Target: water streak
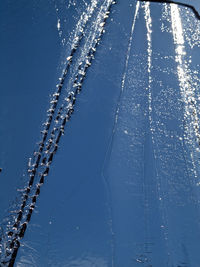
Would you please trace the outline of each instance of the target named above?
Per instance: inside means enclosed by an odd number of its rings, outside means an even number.
[[[67,65],[63,72],[56,90],[50,102],[50,108],[47,113],[47,120],[43,123],[44,127],[42,131],[42,139],[39,144],[39,148],[34,153],[33,158],[30,157],[28,169],[29,180],[28,185],[24,188],[19,209],[13,219],[7,222],[6,230],[1,236],[1,263],[5,266],[13,266],[20,246],[20,241],[24,236],[28,224],[34,211],[41,187],[47,178],[54,156],[57,152],[60,139],[64,132],[65,125],[69,121],[74,110],[74,106],[76,102],[77,95],[81,92],[83,82],[85,78],[88,67],[90,66],[102,35],[104,32],[105,23],[109,15],[111,7],[115,2],[111,0],[105,0],[100,6],[97,16],[92,23],[92,27],[84,36],[84,28],[91,17],[98,2],[94,0],[81,17],[75,30],[74,37],[75,38],[72,42],[70,55],[67,59]],[[62,88],[66,85],[66,80],[72,81],[71,83],[67,82],[67,87],[65,91],[61,93]],[[74,63],[72,60],[78,52],[81,56],[77,58],[75,57]],[[84,43],[83,47],[80,47],[81,42],[84,38]],[[68,74],[71,68],[75,70],[70,73],[70,77]]]
[[[108,197],[108,208],[110,219],[109,225],[110,227],[110,231],[112,238],[112,263],[111,261],[112,267],[116,266],[115,265],[114,261],[115,247],[114,248],[115,241],[115,235],[113,227],[113,221],[112,216],[113,216],[111,195],[111,191],[108,180],[107,181],[105,173],[106,165],[110,160],[114,138],[117,129],[118,117],[120,111],[122,94],[123,94],[124,90],[125,83],[128,71],[128,67],[133,38],[134,38],[134,33],[136,21],[139,13],[140,4],[139,0],[136,4],[136,5],[133,17],[131,29],[126,53],[126,57],[125,62],[123,76],[122,74],[121,88],[118,99],[117,104],[115,115],[115,119],[112,131],[111,137],[106,154],[102,168],[102,175],[101,173],[104,182]]]
[[[153,108],[152,87],[153,80],[152,75],[152,21],[150,8],[150,4],[151,3],[147,2],[143,4],[147,34],[146,33],[147,40],[147,61],[148,81],[147,93],[148,95],[148,113],[149,125],[152,143],[153,147],[153,152],[152,150],[154,160],[155,170],[156,182],[157,192],[157,196],[159,200],[160,209],[162,225],[163,234],[166,246],[168,256],[170,255],[169,250],[169,246],[168,242],[169,238],[168,229],[167,214],[164,202],[162,189],[161,182],[162,184],[161,178],[159,175],[157,163],[158,156],[157,153],[157,142],[155,132],[156,130],[155,123],[153,116],[154,111]],[[150,233],[150,229],[146,228],[146,239]],[[146,203],[148,200],[147,196],[145,194],[145,202],[147,207],[148,207],[148,203]],[[146,220],[148,220],[148,215],[146,210]]]
[[[171,4],[170,8],[171,14],[172,28],[172,32],[175,48],[175,58],[177,65],[177,71],[180,89],[182,99],[184,107],[184,121],[185,125],[184,134],[184,139],[188,146],[190,151],[191,160],[192,160],[194,176],[195,176],[197,180],[198,175],[197,165],[196,162],[198,161],[200,141],[200,134],[198,114],[197,106],[197,102],[195,96],[195,87],[192,81],[192,77],[190,73],[190,68],[189,64],[186,59],[187,54],[186,53],[184,37],[181,19],[179,9],[176,4]],[[198,179],[197,184],[198,186],[200,182]]]

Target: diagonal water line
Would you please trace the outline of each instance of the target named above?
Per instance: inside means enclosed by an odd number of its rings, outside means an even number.
[[[44,183],[44,179],[48,174],[49,170],[53,157],[57,150],[59,141],[61,136],[64,132],[64,127],[66,123],[70,118],[72,113],[73,113],[73,109],[75,102],[77,94],[81,91],[82,83],[85,77],[84,73],[88,67],[87,61],[93,59],[96,49],[96,47],[99,43],[100,38],[104,31],[104,25],[110,11],[111,5],[116,2],[110,1],[104,1],[105,6],[101,9],[102,13],[100,16],[100,20],[96,22],[96,36],[94,35],[92,41],[91,46],[87,55],[87,60],[80,73],[79,82],[81,81],[81,83],[75,90],[69,92],[67,100],[66,113],[62,115],[62,120],[60,124],[60,129],[59,127],[57,135],[55,138],[55,142],[51,152],[48,158],[48,161],[46,167],[41,175],[39,183],[36,186],[36,190],[31,202],[30,206],[25,210],[29,213],[25,217],[25,222],[21,224],[21,219],[23,215],[21,211],[20,216],[20,220],[19,218],[20,226],[19,231],[15,234],[13,238],[10,238],[9,243],[9,248],[7,251],[7,256],[5,254],[5,260],[1,261],[5,263],[7,262],[8,266],[13,266],[18,250],[20,246],[20,239],[23,237],[27,227],[27,223],[30,221],[33,211],[35,207],[36,200],[40,193],[40,186]],[[28,190],[28,194],[30,191],[30,187],[33,183],[33,178],[29,183]],[[46,139],[48,132],[47,134],[47,130],[44,134]],[[39,151],[40,155],[39,160],[41,159],[41,155],[42,151]],[[26,194],[25,202],[28,199],[28,195]],[[9,236],[13,237],[13,233]],[[7,257],[11,258],[7,261]],[[39,162],[36,163],[39,164]]]
[[[177,71],[181,95],[184,106],[184,120],[185,124],[184,135],[184,139],[187,144],[190,148],[190,154],[193,166],[193,170],[196,180],[198,177],[197,171],[197,167],[195,163],[196,159],[196,154],[200,145],[200,133],[198,113],[196,105],[198,104],[195,98],[195,87],[192,83],[192,78],[189,72],[189,64],[186,59],[186,53],[184,37],[183,32],[181,19],[178,7],[174,4],[171,4],[170,8],[172,24],[172,32],[175,48],[175,58],[177,65]],[[197,181],[197,185],[200,184],[200,181]]]
[[[106,179],[105,172],[106,165],[110,158],[112,151],[113,142],[117,127],[118,117],[120,109],[121,100],[124,89],[126,79],[127,75],[129,61],[133,38],[134,31],[136,22],[138,15],[140,6],[140,2],[138,1],[137,1],[133,17],[132,23],[129,40],[128,41],[128,45],[126,53],[124,69],[122,77],[121,86],[120,92],[118,97],[114,123],[111,136],[106,153],[102,167],[102,173],[101,171],[102,178],[104,182],[107,193],[108,203],[108,210],[110,218],[109,221],[110,231],[112,240],[111,242],[112,248],[111,254],[112,252],[112,259],[111,266],[114,267],[115,265],[114,261],[115,249],[115,244],[114,246],[115,240],[115,235],[113,227],[112,214],[112,208],[111,191],[108,180]]]
[[[157,191],[160,207],[162,224],[163,228],[163,233],[167,251],[168,257],[168,262],[170,257],[170,256],[168,240],[169,240],[168,231],[168,222],[166,214],[165,206],[163,201],[162,188],[161,189],[162,185],[161,177],[159,177],[157,164],[156,162],[157,156],[156,149],[155,130],[153,118],[152,93],[152,83],[153,81],[151,71],[152,73],[152,21],[150,8],[150,4],[151,3],[147,2],[143,5],[145,16],[147,35],[147,63],[148,77],[149,75],[148,82],[147,92],[148,96],[148,112],[150,131],[152,141],[153,149],[153,154],[155,161],[155,169],[156,183]]]
[[[130,55],[131,47],[132,45],[133,35],[138,14],[139,13],[140,3],[141,2],[137,1],[133,18],[131,30],[127,49],[125,62],[123,74],[122,76],[121,87],[117,102],[117,105],[115,113],[115,119],[113,127],[111,136],[106,154],[102,169],[103,170],[102,173],[103,175],[105,167],[107,160],[109,160],[110,155],[112,152],[112,146],[117,126],[119,111],[120,113],[120,108],[121,100],[124,89],[124,87],[127,75],[128,66]]]
[[[22,213],[26,205],[27,200],[27,196],[30,192],[31,187],[32,187],[39,164],[41,160],[41,156],[43,152],[46,139],[47,139],[51,124],[53,123],[53,117],[54,117],[58,102],[60,98],[64,83],[68,73],[71,64],[71,60],[78,47],[80,43],[83,38],[83,32],[89,19],[92,15],[97,4],[97,1],[92,1],[92,5],[87,8],[88,13],[86,17],[86,12],[83,12],[77,25],[75,30],[73,42],[71,47],[71,51],[70,55],[67,59],[67,64],[64,70],[63,71],[62,78],[60,78],[60,82],[57,86],[57,89],[53,95],[53,98],[50,103],[51,103],[48,113],[47,119],[44,124],[44,128],[42,132],[41,131],[42,135],[41,137],[42,139],[39,145],[37,152],[34,152],[34,156],[32,159],[33,163],[32,166],[28,166],[28,173],[30,173],[30,178],[28,186],[25,191],[25,195],[24,195],[18,216],[14,224],[14,227],[17,231],[19,224],[19,222],[22,216]]]

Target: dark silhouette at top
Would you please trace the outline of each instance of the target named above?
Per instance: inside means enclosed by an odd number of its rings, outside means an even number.
[[[196,7],[195,7],[192,5],[178,1],[166,0],[139,0],[142,2],[150,2],[165,3],[170,3],[177,4],[184,7],[190,8],[194,13],[197,19],[200,20],[200,14],[197,10]]]

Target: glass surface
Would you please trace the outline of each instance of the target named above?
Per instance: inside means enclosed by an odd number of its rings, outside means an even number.
[[[0,222],[1,239],[0,244],[0,261],[2,266],[23,266],[130,267],[134,266],[157,267],[199,267],[200,219],[199,207],[200,195],[200,170],[199,166],[200,148],[199,118],[200,114],[200,76],[199,69],[200,53],[200,21],[191,7],[171,3],[141,2],[130,0],[113,2],[109,0],[67,0],[40,0],[24,1],[5,0],[0,2],[1,53],[0,128]],[[192,5],[198,11],[196,1],[186,1]]]

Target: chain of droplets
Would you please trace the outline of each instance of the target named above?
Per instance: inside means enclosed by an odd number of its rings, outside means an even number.
[[[116,3],[115,1],[110,1],[99,27],[99,36],[94,40],[94,44],[90,47],[85,64],[80,63],[78,69],[78,73],[75,78],[73,84],[73,90],[68,93],[68,97],[65,98],[66,104],[61,106],[54,121],[58,124],[60,121],[60,126],[52,129],[50,139],[47,141],[45,153],[48,155],[42,158],[42,153],[44,149],[48,133],[55,111],[62,88],[74,54],[79,46],[81,40],[83,36],[83,32],[79,37],[71,52],[70,56],[67,58],[68,62],[65,70],[56,91],[53,96],[54,98],[51,102],[51,106],[48,112],[49,112],[48,119],[45,123],[45,129],[42,131],[43,137],[38,150],[33,168],[29,169],[30,173],[30,178],[28,186],[25,189],[20,210],[11,230],[7,233],[8,239],[6,249],[6,253],[4,263],[8,263],[8,266],[13,266],[15,261],[18,250],[20,246],[20,240],[24,235],[27,228],[27,224],[29,223],[39,195],[41,186],[44,184],[45,178],[48,174],[54,156],[57,151],[59,142],[61,137],[64,133],[64,128],[66,124],[70,119],[73,112],[77,96],[81,92],[83,81],[84,81],[87,69],[91,64],[93,58],[98,44],[104,31],[104,27],[106,20],[109,16],[110,10],[112,5]],[[44,167],[42,172],[40,174],[40,179],[36,186],[34,194],[30,197],[31,187],[33,186],[34,180],[40,161],[42,161],[41,164]],[[31,198],[30,205],[27,206],[27,201]]]
[[[79,35],[76,35],[73,41],[71,52],[69,56],[67,58],[67,64],[65,69],[63,72],[62,78],[60,78],[60,82],[57,86],[57,88],[53,95],[53,98],[50,103],[51,104],[49,110],[47,111],[48,113],[47,119],[45,123],[43,125],[45,126],[43,130],[41,132],[42,136],[42,139],[39,145],[38,151],[34,153],[33,162],[32,166],[29,166],[28,171],[30,178],[28,185],[25,189],[22,197],[22,201],[17,214],[17,216],[14,220],[16,221],[13,224],[9,221],[7,232],[8,242],[9,240],[18,229],[24,212],[24,210],[27,204],[28,197],[31,191],[31,190],[41,158],[42,153],[44,149],[44,145],[46,141],[50,127],[53,121],[53,117],[55,113],[57,106],[58,101],[60,97],[62,89],[72,61],[72,58],[80,44],[83,37],[84,27],[89,18],[90,18],[92,14],[86,15],[86,13],[85,12],[82,16],[81,20],[86,22],[83,26],[79,25],[80,29]],[[51,143],[52,137],[55,134],[52,130],[50,140],[47,141]],[[59,111],[56,117],[57,118],[59,117],[60,111]],[[13,228],[10,232],[9,228]],[[9,254],[8,250],[6,254]],[[11,248],[12,246],[12,241],[11,243]]]
[[[60,97],[62,89],[72,61],[73,56],[80,45],[84,35],[84,30],[88,21],[91,17],[94,11],[97,6],[97,1],[92,1],[91,7],[89,5],[84,13],[81,16],[78,23],[77,23],[71,48],[71,52],[67,59],[67,63],[65,68],[62,74],[62,78],[59,78],[60,81],[55,92],[54,93],[50,103],[51,104],[49,109],[47,112],[48,114],[46,122],[42,124],[45,126],[41,133],[42,134],[40,143],[37,152],[35,152],[32,161],[35,163],[31,165],[33,166],[29,166],[28,171],[30,178],[28,186],[23,191],[22,201],[20,207],[18,207],[19,212],[17,212],[17,217],[11,216],[15,218],[13,224],[11,217],[7,226],[7,232],[6,234],[8,238],[12,237],[14,233],[18,230],[20,221],[21,221],[28,199],[28,195],[30,194],[32,186],[36,176],[36,172],[38,169],[44,147],[45,142],[47,138],[53,119],[57,106],[58,101]],[[51,138],[47,141],[51,143],[52,137],[54,134],[52,130],[51,134]],[[2,245],[0,243],[0,256],[2,253],[1,249]],[[57,119],[60,114],[60,109],[56,117]],[[1,241],[3,238],[3,232],[2,236]],[[10,232],[10,227],[12,229]]]
[[[93,1],[91,6],[87,8],[86,12],[83,12],[79,21],[76,28],[75,34],[73,40],[71,52],[67,59],[67,64],[62,74],[62,78],[59,78],[60,82],[57,86],[57,88],[53,95],[50,104],[51,104],[49,110],[47,111],[48,115],[45,124],[43,122],[44,128],[41,132],[41,141],[39,145],[38,151],[34,153],[32,166],[29,166],[28,171],[30,178],[29,183],[24,192],[22,201],[17,218],[15,218],[15,222],[12,227],[15,230],[17,230],[19,225],[20,219],[21,221],[23,211],[26,205],[27,199],[27,195],[29,194],[35,178],[36,174],[41,158],[42,153],[44,149],[44,145],[46,141],[53,119],[61,93],[62,89],[72,61],[72,58],[75,53],[77,49],[80,45],[83,38],[83,34],[86,24],[91,16],[92,16],[93,12],[97,5],[97,1]],[[8,231],[8,236],[12,236],[14,231]],[[50,135],[52,136],[54,135],[53,130]],[[60,115],[60,111],[59,111],[56,118]],[[52,138],[51,139],[47,142],[51,142]],[[11,226],[7,227],[10,228]]]

